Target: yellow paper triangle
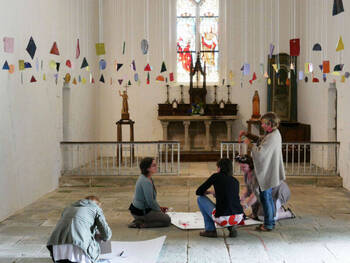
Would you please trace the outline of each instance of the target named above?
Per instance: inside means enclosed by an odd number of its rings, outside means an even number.
[[[345,83],[345,75],[342,75],[341,80],[342,83]]]
[[[233,74],[232,69],[229,73],[229,80],[232,81],[233,79]]]
[[[272,66],[277,73],[278,71],[277,64],[272,64]]]
[[[52,69],[56,69],[56,65],[57,66],[55,61],[53,60],[52,59],[49,63],[49,67]]]
[[[86,84],[86,79],[84,78],[82,78],[82,84]]]
[[[343,50],[344,50],[344,44],[342,38],[342,36],[340,36],[336,50],[337,52]]]

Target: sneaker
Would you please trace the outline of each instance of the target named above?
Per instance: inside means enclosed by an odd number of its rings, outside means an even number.
[[[217,233],[215,229],[214,231],[202,231],[200,232],[200,236],[212,238],[216,238],[217,237]]]
[[[232,238],[237,237],[237,231],[233,226],[229,226],[231,227],[228,227],[229,233],[229,237],[234,237]]]

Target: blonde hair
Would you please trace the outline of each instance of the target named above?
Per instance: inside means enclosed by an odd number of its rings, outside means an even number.
[[[94,201],[100,206],[101,205],[101,201],[100,200],[97,196],[91,195],[84,198],[88,200]]]
[[[262,121],[263,119],[268,121],[272,129],[274,129],[274,130],[278,128],[280,123],[280,120],[276,113],[272,112],[268,112],[264,114],[261,118]]]

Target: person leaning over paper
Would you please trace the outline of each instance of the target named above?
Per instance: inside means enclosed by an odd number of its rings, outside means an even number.
[[[98,197],[94,196],[87,196],[87,197],[72,204],[65,208],[60,219],[48,240],[47,247],[50,252],[53,262],[72,263],[78,262],[91,263],[97,262],[101,251],[98,240],[108,241],[112,236],[112,232],[106,221],[101,207],[101,203]]]
[[[254,166],[255,174],[259,185],[260,197],[264,212],[264,224],[257,227],[257,230],[262,231],[270,231],[274,229],[275,225],[274,214],[275,214],[272,196],[272,188],[280,185],[281,181],[285,180],[285,175],[282,152],[282,142],[281,135],[278,129],[279,123],[280,121],[277,115],[273,112],[268,112],[261,117],[261,126],[265,132],[265,135],[261,138],[248,133],[244,131],[240,131],[239,140],[244,136],[246,137],[244,141],[252,151],[251,150]],[[253,146],[251,140],[258,143]]]

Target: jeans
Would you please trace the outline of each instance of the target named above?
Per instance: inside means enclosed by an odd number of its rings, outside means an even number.
[[[197,200],[198,206],[203,216],[205,225],[205,230],[208,231],[212,231],[216,230],[215,224],[212,218],[212,212],[215,207],[215,204],[206,196],[198,196]]]
[[[275,209],[273,200],[272,195],[272,188],[271,188],[264,191],[261,191],[260,196],[260,198],[264,212],[264,224],[265,228],[269,229],[273,229],[275,225],[274,215],[275,211],[274,212]]]

